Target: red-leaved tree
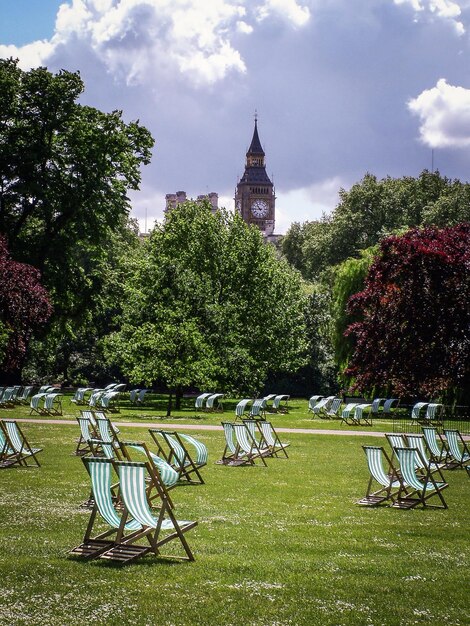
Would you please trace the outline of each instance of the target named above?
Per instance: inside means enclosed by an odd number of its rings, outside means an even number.
[[[52,310],[47,290],[40,284],[40,272],[31,265],[16,262],[11,259],[4,236],[0,235],[0,328],[3,339],[3,348],[0,352],[1,378],[7,382],[20,374],[26,353],[27,347],[33,333],[41,328],[51,316]]]
[[[401,236],[390,236],[381,243],[379,254],[369,270],[364,290],[350,298],[348,306],[350,312],[360,316],[361,320],[349,326],[345,333],[355,341],[355,348],[346,373],[355,378],[355,388],[363,392],[375,388],[403,396],[419,396],[430,398],[450,394],[461,399],[470,391],[470,224],[466,223],[452,227],[440,229],[433,227],[411,230]]]

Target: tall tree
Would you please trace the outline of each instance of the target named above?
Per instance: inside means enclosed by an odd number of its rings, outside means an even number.
[[[178,394],[187,385],[215,387],[252,393],[259,391],[269,371],[293,371],[303,362],[304,340],[304,307],[305,303],[300,276],[283,261],[278,259],[272,246],[265,244],[259,230],[246,225],[240,218],[223,211],[212,214],[210,205],[188,202],[170,210],[163,225],[155,228],[148,243],[146,258],[137,264],[134,276],[127,289],[122,328],[109,338],[108,355],[111,361],[116,362],[133,382],[150,385],[161,379]]]
[[[434,227],[412,230],[400,236],[392,236],[381,242],[380,253],[371,267],[365,282],[365,289],[350,299],[349,312],[362,318],[350,326],[347,332],[354,340],[355,348],[347,373],[355,378],[357,389],[368,390],[376,387],[396,394],[432,398],[444,396],[469,400],[470,376],[470,223],[442,229]]]
[[[60,326],[59,335],[72,325],[76,328],[86,323],[90,310],[100,289],[99,274],[93,272],[101,263],[112,233],[125,228],[130,205],[127,192],[139,188],[141,165],[149,162],[153,141],[148,131],[137,122],[124,123],[120,111],[105,113],[77,102],[84,87],[79,74],[65,71],[53,75],[44,68],[21,71],[16,60],[0,60],[0,231],[6,235],[13,259],[31,264],[40,270],[54,304],[54,322]]]
[[[16,262],[12,260],[7,247],[5,238],[0,235],[0,361],[2,382],[21,382],[15,377],[23,362],[28,343],[32,335],[43,327],[50,317],[52,310],[48,294],[40,282],[40,274],[38,270],[26,264]]]

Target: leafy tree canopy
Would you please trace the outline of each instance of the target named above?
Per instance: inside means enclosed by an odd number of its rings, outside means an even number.
[[[447,228],[428,227],[421,229],[413,229],[402,235],[389,237],[382,241],[379,254],[371,267],[365,282],[365,289],[350,299],[349,310],[351,314],[360,316],[360,320],[350,325],[347,332],[355,341],[355,349],[347,373],[355,378],[357,389],[366,390],[375,387],[395,394],[433,398],[446,394],[468,401],[470,385],[470,223]]]
[[[161,379],[174,389],[190,385],[253,393],[259,391],[269,371],[294,371],[303,362],[304,340],[304,312],[305,298],[300,277],[285,261],[277,259],[274,247],[265,244],[258,229],[248,227],[240,218],[222,210],[213,215],[207,203],[186,202],[168,212],[164,225],[155,227],[147,246],[145,257],[136,263],[134,275],[125,293],[125,307],[122,327],[108,340],[108,356],[134,382],[150,385]]]

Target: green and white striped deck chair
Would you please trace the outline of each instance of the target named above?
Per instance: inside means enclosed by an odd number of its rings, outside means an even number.
[[[204,443],[188,434],[184,433],[179,433],[179,437],[183,440],[184,443],[187,443],[194,447],[196,454],[194,461],[198,467],[202,467],[207,464],[208,460],[208,452],[207,447]]]
[[[115,434],[119,435],[120,431],[118,427],[115,423],[111,421],[104,411],[100,410],[95,410],[94,412],[95,420],[100,419],[108,420],[110,422],[112,429]]]
[[[277,457],[279,452],[282,452],[288,459],[288,455],[286,449],[290,444],[289,442],[281,442],[281,441],[277,433],[271,423],[267,421],[261,421],[257,424],[261,431],[263,439],[266,445],[270,448],[272,455]]]
[[[289,408],[288,403],[291,395],[284,394],[280,394],[275,396],[272,407],[273,412],[278,413],[289,413]]]
[[[209,393],[205,392],[196,397],[195,402],[195,409],[198,410],[204,410],[205,408],[205,403],[207,399],[208,398],[214,394],[210,391]]]
[[[221,459],[217,462],[218,464],[233,465],[240,465],[247,464],[248,461],[240,451],[235,439],[233,424],[232,422],[222,422],[225,440],[225,447]]]
[[[250,403],[252,403],[252,399],[245,398],[245,399],[240,400],[237,404],[235,410],[235,415],[236,419],[243,419],[246,411],[247,413]]]
[[[206,400],[206,411],[217,412],[215,411],[223,412],[223,406],[222,399],[224,398],[224,394],[220,393],[216,393],[210,395]]]
[[[259,425],[265,421],[263,420],[257,420],[249,418],[247,419],[243,419],[243,422],[249,431],[251,436],[254,440],[259,448],[260,452],[263,456],[273,456],[274,452],[265,439],[262,431]]]
[[[149,429],[150,434],[159,448],[163,453],[163,448],[159,439],[164,441],[169,451],[163,456],[167,461],[179,475],[180,479],[184,479],[191,483],[205,484],[203,478],[199,470],[202,465],[200,466],[194,461],[191,454],[182,441],[178,434],[174,431],[170,432],[159,429]],[[194,478],[194,473],[197,477],[197,479]]]
[[[44,398],[44,402],[43,407],[44,413],[48,415],[62,415],[62,409],[61,398],[64,394],[57,392],[52,393],[47,393]]]
[[[259,398],[254,400],[250,410],[249,417],[252,418],[263,419],[265,418],[265,414],[266,402],[265,398]]]
[[[271,411],[272,407],[272,403],[277,394],[268,394],[268,395],[264,397],[266,410]],[[271,405],[269,404],[270,402],[271,404]]]
[[[106,417],[96,417],[96,421],[98,438],[104,444],[110,444],[116,449],[120,449],[120,443],[117,431],[115,430],[113,425],[111,421]]]
[[[432,425],[437,425],[442,426],[442,419],[444,408],[443,404],[435,403],[429,403],[426,412],[425,416],[423,421]]]
[[[14,398],[13,400],[14,392],[14,387],[8,387],[6,388],[5,388],[0,401],[0,406],[3,407],[13,407],[14,405]]]
[[[438,432],[436,427],[430,426],[422,426],[422,431],[432,460],[437,463],[444,463],[445,466],[447,462],[448,450],[441,436]]]
[[[140,538],[145,537],[149,542],[151,551],[158,555],[162,546],[174,540],[179,540],[186,554],[185,559],[194,562],[194,557],[184,534],[196,526],[198,522],[177,520],[164,492],[161,492],[160,508],[157,515],[150,507],[147,498],[147,476],[153,482],[156,489],[160,489],[159,479],[154,475],[151,467],[148,463],[128,462],[117,462],[121,493],[125,508],[136,521],[140,523],[143,529]],[[108,558],[119,558],[123,547],[118,546],[107,553]],[[174,555],[164,555],[173,558],[181,558]]]
[[[341,413],[341,422],[349,425],[356,424],[354,413],[355,408],[359,405],[357,404],[359,403],[351,402],[346,404]]]
[[[34,413],[39,413],[37,414],[43,415],[47,413],[44,408],[44,401],[48,393],[54,392],[54,387],[50,387],[48,391],[43,391],[33,395],[30,400],[30,415]]]
[[[407,447],[413,448],[418,450],[419,454],[417,458],[418,462],[419,461],[424,458],[425,464],[423,467],[417,467],[424,471],[429,468],[432,473],[444,467],[444,464],[440,464],[433,461],[432,459],[428,458],[428,454],[425,443],[424,435],[420,434],[416,434],[405,434],[407,445]]]
[[[89,442],[90,439],[97,439],[98,435],[95,427],[89,418],[82,415],[76,417],[78,423],[80,428],[80,436],[77,441],[77,446],[75,451],[75,455],[82,456],[86,454],[91,453],[91,448]]]
[[[308,412],[314,412],[313,410],[316,405],[317,405],[319,401],[323,399],[323,395],[314,395],[309,398],[308,405]]]
[[[445,435],[449,453],[448,464],[449,468],[463,468],[470,464],[470,450],[466,442],[463,438],[458,429],[444,429],[444,435]]]
[[[17,401],[21,404],[27,404],[31,395],[33,388],[33,386],[25,386],[17,397]]]
[[[116,509],[113,501],[114,495],[111,481],[113,462],[107,459],[88,457],[81,457],[91,478],[93,502],[93,507],[83,541],[80,545],[70,551],[71,555],[87,559],[100,558],[106,551],[118,548],[122,546],[124,551],[124,543],[140,537],[143,529],[141,523],[129,516],[128,510],[121,511]],[[137,550],[133,550],[133,546],[129,546],[125,557],[119,560],[123,562],[132,560],[149,551],[147,547],[144,551],[140,546]],[[108,528],[92,537],[95,524],[99,523],[100,518],[108,525]]]
[[[392,450],[392,454],[391,458],[392,463],[396,455],[395,450],[397,448],[402,448],[407,447],[407,445],[404,434],[386,433],[385,435],[389,443]]]
[[[329,396],[321,399],[312,407],[312,411],[314,416],[321,417],[329,408],[331,404],[335,398],[335,396]]]
[[[11,447],[15,452],[22,465],[28,465],[28,459],[32,458],[38,467],[41,466],[36,455],[43,450],[40,448],[35,448],[31,447],[23,432],[15,420],[2,420],[1,423],[7,438]]]
[[[87,393],[94,390],[92,389],[94,388],[86,387],[81,387],[76,390],[73,398],[71,398],[71,402],[77,405],[82,405],[86,404],[85,395]]]
[[[382,405],[386,400],[386,398],[382,398],[378,397],[379,398],[374,398],[371,405],[371,414],[376,417],[379,413]]]
[[[87,418],[85,419],[89,419],[95,430],[97,430],[97,426],[96,419],[94,411],[93,411],[89,409],[82,409],[80,412],[81,416]]]
[[[415,421],[419,421],[423,419],[423,417],[421,413],[423,409],[427,407],[429,403],[427,402],[417,402],[412,408],[411,415],[411,419]]]
[[[336,396],[332,401],[330,405],[320,416],[327,418],[338,418],[339,416],[342,404],[342,398]]]
[[[392,461],[382,446],[362,446],[366,456],[370,476],[365,496],[356,503],[363,506],[376,506],[386,501],[391,500],[393,501],[403,487],[402,480],[392,462]]]
[[[382,412],[385,415],[389,415],[393,409],[398,407],[400,400],[396,398],[390,398],[385,400],[383,407]]]
[[[405,494],[400,491],[392,506],[396,508],[412,508],[420,504],[424,507],[431,506],[434,508],[443,508],[447,509],[447,505],[443,497],[442,492],[448,485],[445,481],[440,469],[433,473],[428,467],[425,475],[417,474],[416,467],[426,465],[425,459],[419,457],[421,456],[418,450],[414,448],[404,447],[406,448],[396,448],[395,452],[399,463],[401,476],[409,492]],[[428,500],[436,494],[440,500],[442,505],[428,505]]]
[[[360,403],[355,407],[354,412],[354,423],[359,425],[364,424],[371,426],[372,424],[372,403]]]
[[[0,420],[0,469],[6,468],[16,464],[20,465],[24,465],[21,456],[14,450],[12,445],[7,434],[2,425],[2,420]]]
[[[248,460],[250,464],[254,464],[255,460],[260,458],[264,466],[267,466],[264,456],[259,447],[256,441],[253,437],[245,424],[246,423],[234,423],[233,425],[234,433],[240,455],[241,453]]]

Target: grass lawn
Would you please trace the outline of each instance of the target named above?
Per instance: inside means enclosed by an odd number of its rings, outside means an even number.
[[[197,559],[194,563],[168,562],[150,555],[135,564],[121,567],[95,561],[81,562],[69,559],[66,552],[81,542],[90,513],[78,507],[90,493],[88,479],[81,460],[73,455],[78,426],[35,424],[23,424],[30,441],[43,447],[40,468],[11,468],[0,471],[0,624],[61,625],[82,622],[107,625],[213,626],[349,625],[470,624],[468,596],[470,564],[469,528],[470,504],[470,480],[464,471],[445,472],[450,485],[445,492],[449,510],[403,510],[360,508],[354,502],[365,493],[368,475],[361,443],[377,444],[377,438],[322,435],[289,434],[281,438],[291,440],[290,459],[268,459],[268,467],[227,467],[214,464],[223,451],[223,433],[202,430],[198,435],[209,447],[210,461],[204,471],[205,485],[181,486],[171,491],[180,519],[198,519],[198,527],[186,535]],[[151,440],[146,430],[122,426],[122,438]],[[275,425],[285,425],[288,416],[274,419]],[[205,418],[219,424],[221,416]]]

